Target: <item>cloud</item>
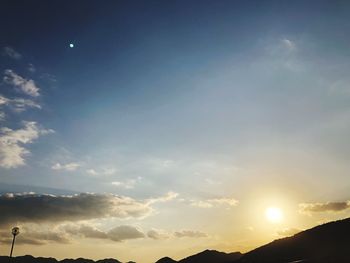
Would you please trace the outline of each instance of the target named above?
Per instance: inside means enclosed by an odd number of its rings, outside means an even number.
[[[166,202],[173,200],[179,195],[178,193],[171,191],[170,191],[163,196],[157,197],[159,198],[154,198],[148,199],[147,203],[149,204]]]
[[[299,212],[307,214],[321,212],[340,212],[350,208],[350,201],[343,201],[341,202],[336,202],[316,203],[303,203],[299,204]]]
[[[281,39],[281,42],[284,47],[289,51],[294,51],[296,48],[296,44],[291,40],[286,38],[282,38],[284,39]]]
[[[36,69],[34,65],[30,63],[29,63],[27,68],[28,70],[29,71],[33,73],[37,70]]]
[[[292,236],[302,231],[302,230],[294,228],[286,228],[277,232],[278,235],[283,237]]]
[[[136,179],[130,179],[123,182],[119,181],[113,181],[111,184],[117,187],[121,187],[127,189],[133,189],[138,182],[143,178],[139,177]]]
[[[6,114],[5,113],[0,111],[0,121],[4,121],[6,117]]]
[[[74,235],[79,235],[88,238],[107,239],[108,237],[108,235],[104,232],[98,229],[93,226],[87,225],[79,225],[81,226],[75,225],[66,225],[68,226],[64,226],[64,230],[68,233]]]
[[[87,169],[86,172],[90,175],[94,176],[98,176],[99,174],[96,170],[92,169]]]
[[[86,173],[92,176],[108,176],[112,175],[116,173],[116,169],[114,168],[103,168],[98,171],[95,169],[88,169],[87,168]]]
[[[124,182],[117,181],[113,181],[111,184],[115,186],[120,187],[127,189],[133,189],[135,185],[136,181],[137,180],[131,179],[129,180],[128,180]]]
[[[61,231],[57,231],[55,228],[51,229],[40,230],[40,228],[32,225],[28,226],[25,225],[20,227],[20,235],[16,239],[16,244],[42,245],[49,243],[55,243],[66,244],[71,243],[71,239],[69,238],[67,234]],[[0,234],[0,243],[8,244],[11,243],[12,239],[9,231],[2,231]]]
[[[128,197],[117,196],[110,194],[99,194],[85,193],[69,196],[39,195],[32,193],[14,194],[8,194],[0,195],[0,212],[1,210],[0,225],[12,222],[30,223],[76,221],[110,217],[119,218],[141,218],[151,214],[152,208],[146,202],[138,201]]]
[[[27,231],[26,233],[22,233],[22,235],[26,234],[27,236],[31,238],[31,240],[40,241],[47,241],[64,244],[67,244],[71,242],[71,239],[70,239],[63,233],[52,231],[45,231],[41,232],[37,231]]]
[[[34,108],[41,109],[41,106],[32,100],[28,99],[18,98],[10,99],[0,95],[0,106],[7,106],[14,111],[19,113],[24,111],[28,108]]]
[[[159,240],[168,239],[170,236],[170,234],[163,230],[156,229],[152,229],[147,232],[147,237],[151,238],[152,239]]]
[[[77,170],[81,165],[79,163],[71,162],[72,163],[62,164],[58,163],[54,164],[51,168],[54,170],[58,170],[73,171]]]
[[[208,237],[208,235],[206,233],[198,231],[188,230],[181,230],[183,231],[178,231],[174,233],[174,236],[180,238],[184,237],[197,238]]]
[[[24,93],[30,96],[35,97],[36,97],[40,95],[39,90],[34,81],[30,79],[26,79],[17,74],[13,71],[9,69],[5,70],[4,75],[5,75],[3,79],[5,83],[12,85],[17,88]]]
[[[11,47],[7,46],[2,49],[2,55],[7,56],[13,59],[18,60],[22,58],[22,55],[14,49]]]
[[[133,226],[127,225],[123,225],[115,227],[106,232],[102,231],[98,229],[93,226],[87,225],[73,225],[64,227],[64,230],[69,234],[82,236],[87,238],[104,239],[108,239],[113,241],[120,242],[125,240],[143,238],[146,236],[139,228]]]
[[[16,245],[44,245],[47,243],[41,240],[37,240],[32,238],[23,237],[23,235],[22,235],[16,238]],[[0,238],[0,244],[2,244],[6,245],[11,244],[12,240],[12,238],[5,237],[3,233]],[[4,233],[7,234],[8,236],[8,233]]]
[[[143,238],[145,237],[145,235],[142,231],[135,227],[126,225],[121,225],[123,226],[119,226],[112,229],[108,232],[108,238],[114,241],[122,241],[130,239],[134,239]]]
[[[212,199],[204,200],[195,201],[197,200],[192,200],[190,204],[193,206],[199,207],[202,208],[211,208],[218,205],[225,205],[230,207],[235,206],[237,206],[239,202],[236,199],[232,198],[216,198]]]
[[[24,145],[33,143],[40,135],[45,135],[54,131],[39,128],[36,122],[23,122],[23,128],[15,130],[6,127],[0,128],[0,167],[9,168],[15,168],[21,166],[25,164],[25,156],[29,154],[30,152]]]

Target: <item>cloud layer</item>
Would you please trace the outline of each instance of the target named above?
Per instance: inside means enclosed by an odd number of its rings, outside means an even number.
[[[343,201],[341,202],[336,202],[316,203],[305,203],[299,204],[299,211],[302,213],[308,213],[327,212],[339,212],[347,209],[350,208],[350,201]]]
[[[73,221],[86,220],[100,218],[114,217],[119,218],[130,218],[128,217],[138,218],[143,217],[151,213],[152,208],[147,204],[128,197],[123,197],[110,194],[92,194],[86,193],[70,196],[39,195],[31,193],[26,193],[22,194],[6,194],[0,196],[0,212],[1,210],[0,225],[15,222],[31,223],[52,222]]]

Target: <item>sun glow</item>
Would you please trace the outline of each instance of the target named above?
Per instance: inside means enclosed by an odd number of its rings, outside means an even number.
[[[283,217],[283,213],[281,209],[276,207],[268,207],[265,211],[265,215],[267,220],[272,223],[278,223],[282,221]]]

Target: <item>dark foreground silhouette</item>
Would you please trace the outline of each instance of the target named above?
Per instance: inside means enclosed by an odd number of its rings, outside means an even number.
[[[274,241],[244,254],[239,252],[229,253],[220,252],[213,250],[206,250],[202,252],[178,261],[165,257],[155,263],[350,263],[350,218],[347,219],[341,220],[321,225],[299,233],[293,236]],[[53,258],[35,258],[31,256],[23,256],[10,259],[7,257],[0,257],[0,263],[4,262],[19,263],[122,263],[114,259],[107,259],[95,261],[81,258],[75,259],[66,259],[59,261]]]

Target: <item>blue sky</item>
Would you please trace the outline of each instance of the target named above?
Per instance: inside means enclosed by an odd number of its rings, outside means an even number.
[[[145,206],[144,214],[125,218],[103,215],[97,219],[83,214],[81,220],[92,220],[89,225],[106,231],[116,225],[126,225],[139,228],[131,236],[140,239],[115,244],[121,248],[132,248],[138,241],[146,248],[138,254],[150,261],[162,255],[152,250],[153,241],[142,239],[142,233],[154,228],[160,240],[167,239],[163,251],[176,257],[210,247],[227,251],[246,250],[274,238],[283,228],[302,229],[324,221],[348,216],[349,163],[348,136],[350,130],[349,115],[350,90],[348,73],[349,63],[349,4],[345,1],[186,1],[69,1],[4,1],[0,10],[1,45],[0,124],[0,174],[1,192],[29,192],[63,195],[55,188],[74,193],[112,194],[132,199],[136,207]],[[267,206],[278,206],[285,212],[285,220],[279,225],[262,225],[256,219]],[[91,240],[75,238],[71,227],[63,233],[68,240],[77,239],[81,249],[93,244]],[[63,223],[85,224],[68,216],[60,222],[49,222],[62,232]],[[37,224],[37,220],[12,216],[20,224]],[[114,242],[105,254],[115,256]],[[344,209],[332,209],[335,203],[342,203]],[[176,239],[186,234],[189,241],[183,242]],[[31,244],[33,253],[41,254],[35,245]],[[99,253],[86,255],[94,258],[103,257]],[[63,258],[63,252],[58,249],[55,256]],[[196,238],[197,246],[191,246],[191,238]],[[176,221],[176,217],[184,217],[182,224]],[[118,252],[123,257],[132,257],[125,252]],[[78,256],[72,249],[67,256]],[[44,246],[55,245],[51,239]]]

